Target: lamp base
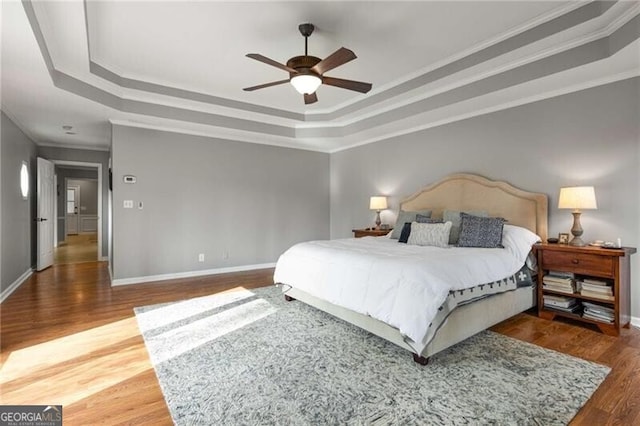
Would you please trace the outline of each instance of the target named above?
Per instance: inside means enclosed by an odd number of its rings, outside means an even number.
[[[582,247],[587,245],[581,238],[582,233],[583,235],[583,229],[580,222],[580,218],[581,212],[577,210],[572,213],[574,221],[571,232],[574,237],[569,243],[570,246]]]
[[[378,210],[376,215],[376,219],[375,222],[376,226],[375,229],[380,229],[381,222],[380,211]]]
[[[579,237],[577,236],[573,238],[569,243],[570,246],[582,247],[586,246],[586,243]]]

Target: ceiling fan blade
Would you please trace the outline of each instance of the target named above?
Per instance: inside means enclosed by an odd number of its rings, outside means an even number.
[[[248,57],[264,63],[275,67],[288,72],[293,73],[298,73],[296,70],[271,59],[260,54],[252,53],[245,55]]]
[[[311,71],[321,75],[328,71],[344,64],[352,60],[357,58],[353,51],[343,47],[342,47],[321,61],[311,68]]]
[[[245,91],[252,91],[269,87],[282,84],[287,83],[289,82],[288,78],[287,80],[282,80],[263,84],[246,88],[242,89]]]
[[[322,76],[323,84],[324,84],[341,88],[356,91],[362,93],[366,93],[370,91],[372,87],[372,83],[361,82],[352,80],[348,80],[336,78],[326,76]]]
[[[315,92],[311,94],[304,94],[304,100],[305,104],[311,104],[317,102],[317,96]]]

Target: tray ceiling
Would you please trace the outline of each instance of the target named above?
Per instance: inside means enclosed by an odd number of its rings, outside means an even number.
[[[248,142],[274,144],[329,152],[588,87],[639,75],[638,43],[640,5],[636,2],[308,2],[216,2],[27,1],[2,3],[2,109],[40,144],[104,148],[110,145],[110,122],[212,136]],[[289,58],[304,53],[304,41],[296,27],[301,22],[312,22],[317,28],[309,40],[309,53],[323,58],[342,46],[352,49],[359,57],[327,74],[336,77],[373,82],[373,90],[366,95],[322,85],[317,91],[319,103],[305,106],[300,95],[288,84],[253,92],[242,91],[244,87],[287,78],[287,73],[244,57],[245,53],[257,52],[283,63]],[[74,126],[75,135],[67,135],[60,127],[66,123]]]

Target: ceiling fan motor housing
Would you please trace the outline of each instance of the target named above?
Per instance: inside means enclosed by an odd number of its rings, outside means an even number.
[[[318,57],[312,56],[298,56],[290,58],[287,62],[286,66],[297,70],[299,74],[312,74],[321,77],[321,76],[309,70],[322,60]],[[290,73],[290,78],[297,74]]]

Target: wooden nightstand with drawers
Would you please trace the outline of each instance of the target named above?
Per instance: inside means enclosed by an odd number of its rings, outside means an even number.
[[[588,323],[594,324],[605,334],[618,336],[622,327],[629,328],[630,318],[630,258],[637,250],[632,247],[624,247],[617,249],[608,249],[600,247],[577,247],[560,244],[536,244],[534,248],[536,252],[538,263],[538,286],[537,291],[538,313],[540,317],[552,320],[557,316],[565,317]],[[564,290],[551,284],[549,277],[555,274],[562,280],[563,275],[571,279],[573,290]],[[574,297],[577,301],[572,308],[545,306],[545,299],[561,300]],[[600,311],[604,312],[603,318],[599,318]],[[611,320],[606,319],[610,314]],[[562,302],[557,302],[562,306]]]
[[[365,229],[353,229],[352,231],[354,235],[355,238],[359,238],[367,236],[372,236],[376,237],[388,235],[387,234],[393,230],[391,229],[381,229],[371,228],[367,228]]]

